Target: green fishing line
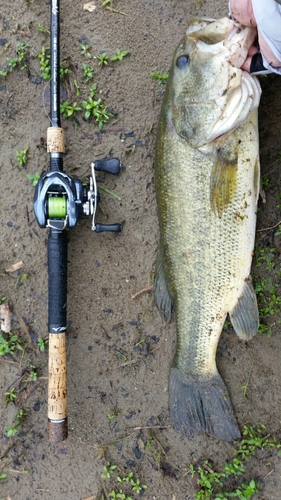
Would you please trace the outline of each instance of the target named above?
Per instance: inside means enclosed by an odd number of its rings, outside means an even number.
[[[49,218],[65,218],[66,216],[66,198],[62,197],[49,197],[48,202],[48,212]]]

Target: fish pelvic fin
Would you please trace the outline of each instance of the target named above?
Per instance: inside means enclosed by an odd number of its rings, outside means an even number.
[[[257,333],[259,325],[259,314],[256,295],[253,287],[251,277],[250,277],[245,281],[245,285],[242,294],[233,310],[229,314],[232,325],[235,331],[239,337],[243,340],[249,340]]]
[[[172,300],[169,293],[166,282],[165,278],[164,273],[160,252],[158,252],[156,263],[156,271],[155,275],[154,288],[153,287],[155,297],[155,301],[158,308],[164,315],[166,320],[169,322],[171,320],[172,306]]]
[[[224,383],[219,374],[212,378],[199,381],[193,376],[173,367],[171,369],[169,383],[169,395],[170,415],[173,426],[176,431],[181,431],[185,436],[190,437],[198,433],[205,433],[216,438],[230,441],[241,438],[241,435],[233,411],[231,401]]]

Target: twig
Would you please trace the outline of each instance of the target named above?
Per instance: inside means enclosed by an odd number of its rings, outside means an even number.
[[[268,476],[272,474],[273,473],[275,469],[272,469],[272,470],[268,472],[264,479]]]
[[[275,228],[281,224],[281,219],[278,223],[271,227],[266,228],[258,230],[256,231],[259,232],[263,232],[271,230]]]
[[[139,291],[131,297],[133,301],[137,296],[138,296],[143,293],[147,292],[151,292],[153,289],[153,285],[151,285]]]
[[[137,363],[139,361],[135,359],[132,360],[128,361],[127,361],[118,365],[118,367],[122,367]]]
[[[161,429],[170,428],[173,426],[171,425],[157,425],[155,426],[143,426],[131,427],[127,427],[127,430],[134,430],[151,429]]]

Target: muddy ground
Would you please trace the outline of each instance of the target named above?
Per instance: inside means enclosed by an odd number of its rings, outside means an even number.
[[[1,5],[0,43],[0,67],[5,68],[7,57],[14,57],[18,42],[29,44],[26,69],[15,68],[6,78],[0,76],[0,176],[1,182],[0,297],[6,297],[14,313],[13,332],[19,336],[24,352],[18,350],[0,358],[0,474],[8,474],[0,482],[0,498],[15,500],[41,499],[72,500],[105,497],[117,486],[116,474],[110,479],[100,478],[106,462],[117,465],[118,474],[126,475],[132,472],[148,487],[142,494],[143,499],[185,500],[194,498],[196,482],[189,473],[189,464],[208,459],[218,471],[224,462],[233,457],[234,445],[201,435],[187,440],[170,427],[167,385],[169,367],[175,347],[175,322],[167,325],[155,307],[152,294],[144,293],[132,300],[133,295],[151,284],[159,233],[156,212],[153,165],[156,127],[165,86],[151,77],[151,72],[166,73],[169,69],[174,48],[193,14],[220,17],[227,14],[227,2],[216,0],[204,2],[198,10],[195,0],[115,0],[114,7],[125,15],[101,8],[101,0],[95,0],[96,8],[92,13],[83,9],[83,1],[61,0],[61,55],[73,74],[63,82],[62,98],[80,104],[88,96],[90,85],[83,82],[82,63],[92,66],[100,97],[112,108],[114,116],[100,134],[96,123],[84,121],[82,111],[76,113],[75,119],[63,120],[67,147],[64,164],[65,172],[86,180],[93,159],[114,155],[121,159],[123,166],[119,176],[101,175],[98,183],[121,197],[117,198],[103,192],[97,218],[98,222],[123,222],[123,232],[117,235],[91,233],[91,220],[85,217],[74,230],[69,231],[67,368],[68,372],[69,438],[59,445],[47,442],[47,350],[42,353],[36,347],[37,338],[47,338],[47,275],[46,230],[38,229],[33,210],[33,187],[26,175],[48,170],[48,156],[45,148],[46,130],[48,126],[48,88],[41,78],[37,53],[49,45],[48,35],[41,29],[49,27],[49,2],[12,0]],[[268,433],[280,439],[281,378],[280,367],[280,259],[281,241],[277,231],[280,214],[281,91],[279,77],[262,77],[263,94],[259,115],[261,162],[267,204],[260,204],[255,262],[253,272],[255,283],[259,290],[262,330],[249,344],[240,341],[230,328],[222,333],[217,355],[218,367],[228,387],[240,426],[266,424]],[[281,463],[276,450],[265,449],[250,460],[242,477],[233,480],[226,491],[254,477],[260,485],[256,499],[277,500],[281,490]],[[105,51],[111,57],[117,49],[131,51],[123,61],[99,68],[97,59],[88,60],[81,52],[79,43],[90,44],[93,57]],[[26,414],[14,438],[6,435],[21,407]],[[19,166],[15,152],[29,147],[26,166]],[[5,406],[5,394],[16,386],[16,402]],[[5,272],[10,265],[22,260],[25,266],[16,272]],[[38,380],[33,382],[25,369],[36,365]],[[74,78],[82,89],[79,97],[75,95]]]

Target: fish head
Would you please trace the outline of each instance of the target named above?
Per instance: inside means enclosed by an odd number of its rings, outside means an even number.
[[[245,27],[227,18],[216,21],[195,21],[190,24],[186,33],[176,49],[167,85],[167,94],[166,101],[170,118],[177,134],[187,141],[193,147],[200,147],[237,128],[259,104],[261,90],[257,78],[240,69],[247,55],[248,49],[252,44],[256,34],[255,28]]]

